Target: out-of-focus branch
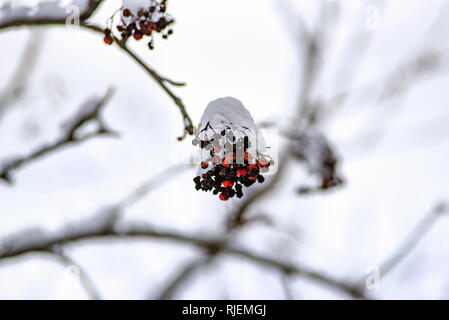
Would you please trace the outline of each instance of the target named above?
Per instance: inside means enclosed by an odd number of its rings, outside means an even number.
[[[183,284],[195,274],[200,269],[206,265],[210,263],[214,256],[204,256],[206,257],[197,258],[183,266],[178,272],[167,284],[161,291],[161,292],[157,298],[157,300],[168,300],[173,299],[175,294]],[[148,299],[152,299],[151,295]]]
[[[101,296],[92,279],[81,265],[73,260],[70,256],[62,252],[57,252],[57,250],[52,250],[54,251],[43,252],[43,254],[48,254],[58,262],[65,267],[74,267],[78,270],[73,270],[79,273],[75,276],[79,276],[79,280],[81,285],[84,289],[90,300],[102,300]]]
[[[37,149],[37,150],[26,156],[17,157],[7,161],[4,164],[0,165],[0,179],[4,180],[5,182],[12,183],[11,173],[19,168],[48,154],[61,149],[66,146],[83,142],[94,137],[105,135],[117,135],[117,133],[107,128],[106,126],[101,118],[101,110],[109,101],[113,93],[113,89],[109,89],[102,99],[89,100],[83,105],[77,114],[66,123],[62,136],[54,143],[44,145]],[[95,131],[79,136],[76,133],[84,124],[91,121],[97,122],[98,127]]]
[[[127,46],[126,41],[121,41],[116,39],[115,43],[125,52],[152,77],[173,101],[180,111],[183,118],[184,134],[177,139],[182,140],[188,134],[193,134],[194,130],[194,126],[192,121],[181,98],[176,95],[168,86],[167,84],[175,86],[183,86],[185,83],[174,81],[160,75],[144,61],[140,58]],[[66,25],[66,17],[59,17],[55,18],[36,16],[31,16],[8,21],[2,24],[0,22],[0,31],[15,27],[44,26],[48,25],[61,26]],[[102,1],[90,0],[87,10],[81,16],[80,26],[103,35],[103,29],[99,26],[91,24],[86,21],[95,11]]]
[[[117,42],[120,48],[125,52],[138,64],[152,77],[167,94],[174,102],[178,107],[181,113],[183,118],[184,128],[184,134],[177,139],[179,140],[183,140],[187,134],[193,134],[194,130],[193,122],[192,121],[186,110],[186,108],[181,98],[174,94],[173,91],[165,84],[167,83],[178,86],[185,85],[182,83],[178,83],[161,76],[127,47],[126,43],[122,42]]]
[[[224,252],[239,256],[246,259],[280,271],[284,273],[303,277],[330,288],[332,288],[345,293],[349,296],[356,298],[366,298],[363,292],[356,285],[335,279],[321,272],[309,269],[306,267],[279,261],[279,260],[252,253],[248,251],[234,248],[229,248],[224,250]]]
[[[42,46],[44,38],[43,33],[40,29],[36,31],[32,31],[26,47],[22,56],[13,75],[9,81],[5,89],[0,92],[0,121],[10,105],[11,105],[16,101],[24,94],[27,84],[27,79],[32,72],[38,59]]]
[[[285,273],[284,272],[281,276],[281,282],[285,297],[286,300],[294,300],[294,297],[289,283],[290,279],[289,275]]]
[[[424,237],[429,231],[436,222],[447,212],[448,208],[447,203],[439,203],[428,213],[426,215],[412,231],[399,247],[394,251],[390,257],[380,264],[380,274],[383,278],[395,268],[416,246]]]
[[[262,255],[255,254],[245,249],[236,248],[228,244],[228,239],[214,236],[204,237],[195,236],[173,231],[163,231],[150,225],[141,223],[137,224],[120,225],[117,220],[119,215],[104,214],[78,223],[73,223],[58,231],[53,233],[40,232],[31,239],[27,239],[27,233],[22,233],[0,242],[0,260],[15,257],[32,252],[45,252],[73,243],[83,243],[95,240],[105,240],[144,239],[163,239],[177,243],[192,245],[203,249],[212,254],[228,254],[240,257],[266,267],[293,275],[304,277],[322,285],[335,289],[352,297],[363,298],[363,293],[357,288],[348,283],[335,279],[320,272]]]
[[[13,19],[9,19],[2,23],[0,23],[0,29],[6,29],[15,27],[28,26],[51,25],[65,25],[67,21],[68,14],[65,16],[44,16],[37,14],[32,14],[28,15],[20,16]],[[86,8],[80,14],[80,21],[85,21],[91,17],[100,6],[104,0],[86,0],[87,2]],[[54,4],[58,8],[59,4],[56,0]]]

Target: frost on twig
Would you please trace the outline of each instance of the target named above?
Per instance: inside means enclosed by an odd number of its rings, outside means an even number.
[[[37,149],[37,150],[26,156],[22,156],[11,158],[0,165],[0,180],[4,180],[5,182],[12,183],[11,172],[28,163],[68,145],[82,142],[96,136],[105,135],[118,135],[115,131],[108,129],[101,117],[101,111],[110,99],[113,93],[113,89],[109,89],[105,96],[99,98],[89,99],[80,109],[77,114],[63,124],[63,132],[60,138],[53,143],[44,145]],[[81,134],[79,133],[88,123],[94,123],[97,127],[92,131]]]
[[[231,97],[216,99],[209,103],[201,119],[197,135],[192,144],[200,146],[200,165],[198,174],[194,179],[196,190],[212,191],[215,195],[219,194],[219,198],[224,201],[236,196],[240,199],[243,195],[243,186],[248,187],[257,182],[261,183],[265,180],[263,176],[274,162],[266,153],[265,141],[249,112],[239,100]]]

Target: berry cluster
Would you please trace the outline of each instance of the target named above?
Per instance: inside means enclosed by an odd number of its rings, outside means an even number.
[[[195,186],[196,190],[212,191],[214,195],[218,194],[220,199],[224,201],[235,196],[239,198],[243,197],[243,186],[249,187],[257,182],[263,183],[265,179],[262,174],[268,171],[271,163],[266,157],[261,155],[254,157],[248,150],[251,145],[250,140],[247,135],[236,140],[231,131],[227,133],[224,129],[220,134],[209,140],[202,140],[197,137],[193,141],[193,145],[199,145],[201,149],[207,150],[208,158],[200,164],[203,173],[194,178]]]
[[[120,35],[123,42],[132,36],[137,41],[142,39],[147,35],[150,39],[148,46],[150,49],[154,49],[153,32],[162,33],[162,38],[167,39],[173,32],[172,28],[167,30],[167,27],[174,23],[174,19],[166,13],[167,0],[149,0],[150,5],[146,8],[142,8],[135,12],[128,8],[122,8],[117,12],[120,12],[120,23],[115,26]],[[113,43],[115,38],[113,32],[114,18],[115,14],[109,19],[108,27],[104,31],[104,42],[109,45]]]

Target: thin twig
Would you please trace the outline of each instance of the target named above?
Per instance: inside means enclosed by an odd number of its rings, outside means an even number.
[[[281,276],[281,282],[285,297],[285,300],[294,300],[293,294],[289,283],[290,279],[289,275],[285,273],[284,272]]]

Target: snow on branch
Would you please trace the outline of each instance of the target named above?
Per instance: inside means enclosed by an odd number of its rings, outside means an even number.
[[[55,142],[48,144],[42,146],[30,154],[25,156],[18,156],[7,161],[0,165],[0,179],[8,183],[12,183],[11,173],[21,167],[27,164],[62,148],[69,145],[83,142],[93,137],[106,135],[113,136],[118,135],[115,131],[108,129],[101,117],[101,112],[104,107],[109,101],[113,93],[113,89],[109,89],[103,97],[88,99],[81,107],[77,114],[63,124],[63,134]],[[96,129],[88,133],[78,134],[83,128],[86,123],[96,123]]]

